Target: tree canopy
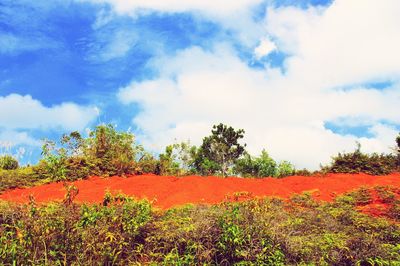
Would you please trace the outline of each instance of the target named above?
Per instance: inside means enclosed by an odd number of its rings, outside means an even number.
[[[228,170],[234,163],[245,151],[246,144],[240,144],[239,140],[243,138],[245,131],[241,129],[236,130],[232,127],[221,123],[217,125],[214,125],[210,136],[205,137],[202,144],[199,149],[197,155],[197,159],[195,163],[197,167],[200,171],[208,170],[213,173],[220,171],[223,176],[227,175]]]

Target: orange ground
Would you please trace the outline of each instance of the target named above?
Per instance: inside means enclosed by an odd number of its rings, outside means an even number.
[[[312,177],[294,176],[281,179],[270,178],[260,179],[248,179],[232,177],[223,179],[219,177],[203,177],[195,176],[181,177],[146,175],[122,177],[112,177],[108,178],[92,177],[88,179],[74,182],[75,186],[80,190],[75,202],[101,202],[106,191],[113,193],[119,192],[140,198],[146,198],[154,202],[154,205],[163,208],[167,208],[188,203],[204,203],[211,204],[223,201],[227,195],[237,192],[249,192],[254,196],[274,196],[286,198],[295,193],[300,193],[304,191],[314,191],[315,199],[331,201],[336,196],[363,186],[389,185],[400,188],[400,173],[387,176],[373,176],[362,174],[351,175],[347,174],[333,174],[323,177]],[[33,195],[37,202],[57,201],[63,199],[66,192],[62,183],[53,183],[30,188],[9,190],[0,195],[0,199],[22,203],[29,201],[29,195]]]

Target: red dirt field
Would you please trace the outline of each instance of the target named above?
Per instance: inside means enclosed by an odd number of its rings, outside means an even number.
[[[386,176],[372,176],[364,174],[331,174],[322,177],[312,176],[314,177],[295,176],[279,179],[272,178],[254,179],[231,177],[227,178],[190,176],[182,177],[147,175],[102,178],[98,177],[90,177],[89,179],[72,182],[79,189],[79,193],[75,199],[76,202],[102,202],[105,192],[109,191],[114,194],[119,192],[139,198],[147,198],[156,206],[164,209],[188,203],[197,203],[212,204],[224,201],[227,195],[231,195],[237,192],[248,192],[257,197],[271,196],[284,198],[288,198],[293,194],[311,190],[315,199],[329,201],[339,195],[351,191],[363,186],[370,187],[380,185],[400,188],[400,172]],[[0,195],[0,199],[13,202],[24,203],[28,202],[31,194],[38,203],[53,201],[61,201],[66,193],[63,183],[59,182],[29,188],[9,190]]]

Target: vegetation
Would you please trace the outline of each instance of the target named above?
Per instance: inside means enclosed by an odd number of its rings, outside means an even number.
[[[399,134],[396,139],[396,143],[397,145],[396,149],[397,157],[397,164],[400,165],[400,134]]]
[[[40,175],[51,178],[53,180],[74,180],[86,177],[90,175],[99,175],[104,176],[121,175],[134,172],[135,166],[135,159],[141,148],[135,144],[133,134],[126,132],[119,132],[111,125],[100,125],[95,128],[95,130],[90,133],[88,138],[82,138],[79,132],[73,132],[68,135],[64,135],[58,143],[52,141],[46,140],[42,148],[43,159],[39,162],[37,170]]]
[[[186,206],[165,211],[153,209],[148,201],[142,200],[138,201],[122,195],[106,194],[102,205],[80,204],[73,203],[74,189],[70,187],[63,203],[53,203],[38,206],[33,200],[28,205],[14,205],[0,201],[0,263],[8,265],[139,265],[143,264],[158,265],[331,265],[397,265],[400,261],[400,216],[392,214],[399,209],[400,203],[389,196],[391,207],[387,214],[387,218],[375,218],[359,212],[354,209],[365,196],[368,191],[357,191],[343,196],[330,203],[315,202],[309,194],[296,195],[289,201],[274,199],[254,199],[242,202],[225,202],[215,206]],[[389,193],[399,193],[392,189]]]
[[[324,168],[323,170],[327,172],[338,173],[365,173],[373,175],[384,175],[389,174],[396,171],[399,171],[400,167],[400,161],[398,160],[400,153],[396,156],[391,154],[365,154],[360,151],[361,147],[359,142],[355,151],[350,153],[339,153],[337,156],[333,157],[333,161],[331,165]]]
[[[4,156],[0,156],[0,169],[5,170],[14,170],[18,168],[19,166],[19,164],[17,160],[13,157],[9,155],[2,155]]]
[[[212,133],[210,136],[204,138],[202,144],[198,150],[196,155],[195,166],[200,173],[213,174],[220,172],[222,176],[226,176],[229,170],[235,162],[245,151],[245,145],[241,145],[238,141],[244,137],[244,130],[242,129],[236,130],[221,123],[221,124],[213,126]]]
[[[289,162],[285,161],[278,163],[274,161],[264,149],[259,157],[254,157],[247,153],[241,158],[237,160],[234,169],[235,173],[245,177],[282,177],[291,175],[295,173],[295,169]]]
[[[146,151],[142,146],[137,144],[133,134],[129,132],[121,132],[111,125],[99,125],[85,138],[78,132],[73,132],[66,134],[57,142],[45,140],[42,147],[42,157],[37,165],[19,168],[19,163],[15,158],[9,155],[0,155],[0,191],[10,188],[29,186],[54,181],[71,181],[85,178],[92,175],[105,176],[151,173],[158,175],[171,175],[180,176],[193,174],[198,175],[235,175],[243,177],[274,177],[279,178],[295,174],[307,176],[313,174],[306,169],[296,170],[290,162],[286,161],[278,162],[271,158],[266,150],[262,151],[260,156],[256,157],[251,155],[245,150],[246,144],[239,143],[244,137],[244,130],[238,130],[223,124],[213,125],[210,135],[204,138],[202,144],[198,147],[192,145],[188,142],[175,143],[166,147],[164,152],[157,157]],[[361,148],[359,144],[354,152],[346,153],[341,153],[333,157],[331,164],[321,168],[320,173],[365,173],[373,175],[384,175],[393,172],[400,171],[400,134],[396,139],[397,146],[394,154],[366,154],[361,152]]]
[[[43,179],[35,173],[33,167],[22,167],[17,169],[11,170],[0,170],[0,193],[8,189],[31,186],[51,181],[49,180]]]

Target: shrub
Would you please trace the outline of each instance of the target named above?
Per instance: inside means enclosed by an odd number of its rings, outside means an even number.
[[[158,167],[159,161],[150,154],[148,153],[144,153],[135,164],[134,171],[136,174],[151,173],[156,174],[158,171]]]
[[[301,176],[309,176],[313,175],[313,173],[307,169],[305,168],[300,170],[295,170],[295,171],[294,175]]]
[[[0,169],[7,170],[13,170],[18,168],[19,166],[18,160],[13,157],[9,155],[4,155],[0,156]]]
[[[140,153],[144,153],[143,148],[135,144],[133,134],[126,132],[119,132],[111,125],[101,125],[96,127],[94,131],[90,132],[89,137],[85,139],[77,132],[72,132],[68,135],[64,135],[58,143],[52,141],[46,140],[42,147],[42,154],[43,156],[36,169],[38,174],[56,181],[65,180],[74,180],[86,177],[90,175],[100,175],[104,176],[121,175],[135,172],[135,168],[138,168],[135,159]]]
[[[247,153],[241,158],[236,161],[233,170],[235,174],[246,177],[282,177],[289,176],[294,174],[295,170],[292,164],[286,161],[282,161],[278,165],[275,160],[271,158],[267,152],[264,149],[259,157],[253,157]]]
[[[66,200],[62,203],[55,203],[38,205],[33,201],[26,205],[17,205],[0,202],[0,264],[11,265],[91,265],[95,264],[108,265],[162,265],[317,265],[395,265],[400,259],[400,225],[384,219],[371,217],[356,211],[353,204],[347,199],[342,198],[332,203],[315,202],[308,194],[297,196],[290,201],[275,199],[254,199],[242,202],[226,202],[213,206],[198,206],[188,205],[164,211],[154,210],[148,201],[142,200],[138,201],[122,195],[113,195],[109,193],[105,196],[104,205],[88,204],[78,205]],[[398,205],[390,211],[394,218],[398,218]],[[69,188],[71,194],[76,190]]]
[[[337,156],[333,157],[333,160],[330,166],[326,167],[326,171],[334,173],[364,173],[374,175],[386,175],[398,170],[397,161],[396,156],[389,154],[365,154],[360,151],[360,145],[359,143],[355,151],[350,153],[339,153]]]
[[[36,174],[34,167],[22,167],[17,169],[11,170],[0,170],[0,192],[8,189],[24,187],[32,186],[37,184],[46,183],[42,176]]]
[[[83,150],[83,154],[96,165],[99,174],[108,176],[115,175],[120,175],[133,172],[135,160],[138,150],[134,142],[134,135],[128,132],[119,132],[111,125],[101,125],[96,127],[94,131],[91,132],[89,138],[85,140],[85,145]]]
[[[246,153],[243,158],[237,160],[235,164],[234,171],[235,173],[245,177],[261,177],[276,176],[277,172],[277,164],[269,155],[264,149],[259,157],[252,157],[250,154]]]
[[[280,162],[277,168],[277,173],[274,175],[277,177],[284,177],[293,175],[295,172],[294,166],[289,162],[287,161],[284,161]]]

